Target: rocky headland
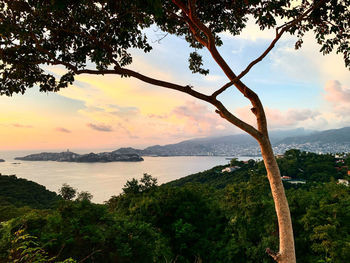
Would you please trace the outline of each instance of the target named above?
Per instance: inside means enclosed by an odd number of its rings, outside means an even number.
[[[15,160],[34,161],[47,161],[70,162],[80,162],[84,163],[103,162],[132,162],[143,161],[143,159],[140,155],[132,153],[124,154],[120,154],[112,152],[93,153],[85,154],[79,154],[68,151],[66,152],[55,153],[45,152],[36,154],[32,154],[22,157],[16,157]]]

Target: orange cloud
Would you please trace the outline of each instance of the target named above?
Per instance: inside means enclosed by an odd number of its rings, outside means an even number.
[[[61,127],[57,127],[55,130],[60,132],[67,133],[71,133],[71,131],[65,128]]]
[[[33,126],[31,125],[25,125],[16,123],[12,125],[14,126],[12,127],[21,128],[33,128]]]
[[[89,123],[86,125],[92,129],[99,131],[106,132],[112,132],[113,130],[111,126],[110,125],[102,124],[97,124]]]

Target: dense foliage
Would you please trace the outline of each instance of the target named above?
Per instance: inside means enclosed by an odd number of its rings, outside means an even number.
[[[0,175],[0,222],[7,220],[14,217],[19,216],[32,209],[46,209],[53,208],[55,204],[59,199],[56,193],[48,191],[44,186],[38,184],[28,180],[19,178],[13,175],[11,176]]]
[[[55,208],[50,210],[39,210],[28,207],[13,214],[10,209],[20,209],[1,202],[2,211],[6,210],[7,218],[0,224],[0,262],[11,262],[10,258],[19,258],[24,247],[27,258],[43,258],[49,262],[71,262],[85,260],[84,262],[236,262],[274,262],[265,252],[266,248],[275,248],[278,244],[278,228],[272,199],[269,193],[269,186],[262,163],[254,161],[242,162],[235,160],[233,164],[242,168],[232,172],[220,172],[225,166],[219,166],[207,171],[186,177],[165,185],[157,186],[157,180],[146,173],[141,180],[134,179],[126,183],[122,194],[113,197],[104,204],[94,204],[87,198],[78,198],[74,201],[61,199]],[[337,184],[337,178],[349,179],[344,171],[348,157],[336,158],[331,155],[321,155],[290,150],[279,161],[283,173],[299,179],[307,179],[306,184],[293,184],[285,182],[289,202],[293,219],[298,263],[327,262],[341,263],[346,262],[350,256],[350,188],[342,184]],[[26,188],[31,192],[39,189],[37,184],[23,180],[5,176],[2,180],[15,180],[24,193]],[[16,204],[21,204],[27,195],[23,194],[12,197],[17,199]],[[14,196],[14,188],[5,188],[8,196]],[[46,191],[47,198],[53,193]]]
[[[130,71],[123,69],[132,63],[131,49],[139,49],[145,52],[151,51],[152,47],[143,29],[156,26],[166,33],[183,37],[194,50],[189,55],[189,69],[195,73],[208,74],[208,70],[202,68],[202,57],[197,51],[203,46],[189,29],[186,18],[182,16],[180,8],[171,1],[167,0],[146,1],[142,0],[127,1],[115,0],[81,0],[77,1],[57,0],[46,1],[42,0],[0,0],[0,94],[10,95],[21,92],[36,85],[40,86],[40,91],[56,91],[73,83],[75,75],[84,73],[93,74],[116,74],[129,77]],[[322,53],[326,54],[335,51],[344,55],[345,64],[349,67],[349,28],[350,4],[349,0],[315,1],[301,1],[296,6],[289,0],[276,1],[229,1],[195,0],[197,18],[214,34],[215,45],[222,45],[219,33],[228,32],[233,35],[239,35],[250,17],[262,29],[271,28],[297,35],[296,49],[302,45],[304,34],[309,31],[313,31]],[[67,71],[59,79],[45,70],[45,65],[63,65]],[[187,5],[187,1],[177,1],[179,5]],[[203,40],[207,37],[201,32],[197,32]]]

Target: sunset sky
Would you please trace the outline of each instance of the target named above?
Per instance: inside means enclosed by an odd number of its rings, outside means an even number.
[[[238,129],[220,118],[211,106],[187,95],[146,84],[134,79],[108,75],[104,76],[79,75],[73,85],[57,93],[39,93],[37,88],[29,89],[26,94],[10,97],[0,96],[0,145],[3,150],[75,149],[108,148],[113,149],[130,146],[143,148],[149,145],[175,143],[185,139],[241,133]],[[310,35],[306,36],[302,50],[294,50],[294,38],[286,35],[264,61],[255,66],[243,79],[248,86],[258,93],[266,109],[270,129],[289,129],[299,127],[322,130],[350,126],[350,71],[346,69],[341,56],[334,54],[323,56],[319,53],[319,47]],[[204,57],[205,67],[210,69],[210,74],[206,76],[191,73],[188,68],[188,57],[190,50],[184,39],[168,36],[158,43],[157,39],[162,38],[162,32],[153,28],[146,31],[153,44],[153,51],[147,55],[135,50],[132,68],[144,74],[183,85],[191,84],[196,89],[209,94],[223,85],[228,81],[206,51],[199,51]],[[266,49],[273,37],[273,31],[260,32],[251,22],[240,37],[233,37],[227,34],[222,35],[224,44],[219,50],[228,63],[237,74]],[[232,88],[219,96],[229,109],[244,120],[254,124],[253,117],[249,110],[248,101]],[[59,67],[52,68],[46,67],[47,70],[57,75],[63,74],[64,69]]]

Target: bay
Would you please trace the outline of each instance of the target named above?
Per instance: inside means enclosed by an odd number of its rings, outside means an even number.
[[[159,184],[165,183],[188,175],[194,173],[206,170],[218,165],[226,164],[229,162],[225,157],[207,156],[190,156],[168,157],[144,157],[144,162],[122,162],[100,163],[80,163],[64,162],[42,161],[24,161],[14,160],[15,157],[27,155],[35,152],[0,152],[0,158],[7,161],[0,164],[0,173],[6,175],[15,175],[19,178],[24,178],[35,182],[45,186],[49,190],[57,192],[64,182],[81,191],[89,191],[93,196],[93,202],[102,203],[108,200],[111,196],[120,194],[127,180],[134,178],[138,179],[142,177],[145,172],[157,178]]]
[[[120,194],[127,180],[134,178],[138,179],[142,177],[144,173],[150,174],[158,179],[158,183],[161,184],[195,173],[206,170],[218,165],[228,164],[226,157],[212,156],[190,156],[168,157],[143,157],[145,161],[139,162],[121,162],[99,163],[81,163],[65,162],[43,161],[24,161],[14,160],[15,157],[24,156],[33,152],[0,152],[0,158],[7,161],[0,164],[0,173],[4,175],[15,175],[19,178],[24,178],[35,182],[45,186],[49,190],[57,192],[64,182],[81,191],[87,191],[94,195],[93,202],[102,203],[108,200],[111,196]],[[247,157],[239,157],[243,160],[250,159]]]

